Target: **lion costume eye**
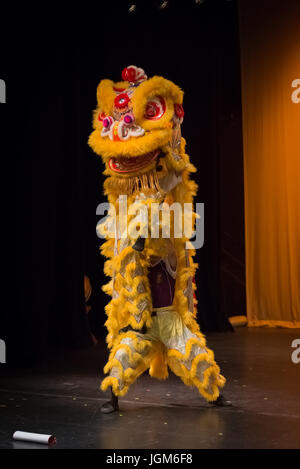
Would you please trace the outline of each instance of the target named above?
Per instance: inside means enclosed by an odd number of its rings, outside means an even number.
[[[148,101],[146,105],[145,118],[149,120],[157,120],[161,118],[164,114],[166,110],[166,106],[165,102],[163,98],[159,96],[152,98]]]

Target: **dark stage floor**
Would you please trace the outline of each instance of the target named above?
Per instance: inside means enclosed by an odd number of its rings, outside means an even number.
[[[186,387],[172,374],[167,381],[158,381],[145,375],[133,386],[128,395],[120,400],[121,411],[110,415],[101,415],[99,408],[106,398],[98,388],[104,359],[103,344],[88,350],[67,351],[42,367],[15,372],[2,370],[6,375],[1,379],[0,402],[0,448],[28,448],[45,446],[13,442],[11,437],[15,430],[55,434],[59,443],[54,448],[104,448],[108,449],[147,448],[300,448],[300,366],[291,362],[291,340],[300,337],[300,330],[260,329],[240,328],[234,333],[214,334],[207,337],[209,346],[214,349],[216,358],[228,380],[224,393],[233,403],[233,408],[215,408],[208,405],[195,390]]]

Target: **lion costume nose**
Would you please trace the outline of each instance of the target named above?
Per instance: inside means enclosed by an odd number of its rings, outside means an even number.
[[[132,115],[126,114],[123,120],[118,121],[114,121],[112,117],[106,118],[103,122],[103,127],[101,133],[103,137],[107,136],[113,141],[125,141],[132,137],[138,137],[144,135],[145,131],[142,127],[134,124],[134,119]],[[126,122],[126,117],[128,118]]]

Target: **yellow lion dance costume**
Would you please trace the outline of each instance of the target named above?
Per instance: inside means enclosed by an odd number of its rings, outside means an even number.
[[[100,387],[104,391],[111,386],[112,396],[124,396],[131,385],[147,368],[152,378],[165,379],[168,375],[168,367],[189,386],[195,386],[206,400],[218,402],[219,390],[225,383],[212,351],[206,347],[206,342],[196,321],[196,306],[194,278],[196,265],[193,261],[194,251],[191,247],[188,234],[176,236],[176,229],[182,227],[182,215],[178,216],[172,209],[174,202],[182,208],[187,203],[192,204],[197,188],[196,183],[190,179],[190,173],[196,171],[185,151],[185,140],[181,136],[181,125],[183,118],[183,92],[177,85],[159,75],[148,79],[143,70],[131,65],[122,71],[122,81],[115,83],[109,80],[101,80],[97,90],[97,107],[94,113],[93,130],[89,138],[89,144],[96,153],[101,156],[105,165],[105,176],[104,191],[112,208],[106,220],[99,228],[106,241],[100,249],[107,258],[104,273],[112,279],[102,289],[113,298],[106,307],[107,320],[105,324],[108,330],[107,341],[111,354],[103,371],[107,374]],[[149,214],[154,206],[160,210],[160,218],[136,217],[137,211],[147,208]],[[194,225],[196,213],[190,214],[192,230]],[[162,220],[162,213],[169,213],[169,222]],[[157,236],[151,236],[150,231],[155,224]],[[121,206],[126,197],[128,211]],[[117,403],[107,411],[117,410]]]

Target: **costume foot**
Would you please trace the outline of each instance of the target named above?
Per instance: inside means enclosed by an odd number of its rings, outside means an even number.
[[[226,399],[221,393],[218,398],[214,401],[211,401],[210,403],[211,405],[223,407],[228,406],[232,406],[232,402],[231,401]]]
[[[118,401],[118,397],[113,394],[113,392],[111,392],[111,397],[110,401],[107,402],[102,405],[100,411],[101,409],[101,413],[106,413],[104,414],[112,413],[118,410],[119,410]]]

